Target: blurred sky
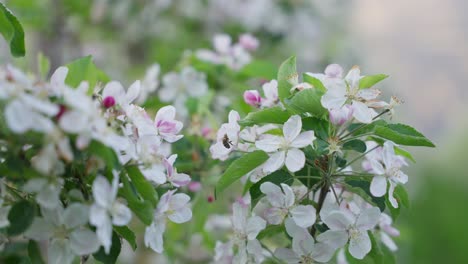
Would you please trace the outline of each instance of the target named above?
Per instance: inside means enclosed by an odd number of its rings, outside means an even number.
[[[463,0],[395,0],[391,1],[357,0],[351,8],[349,35],[353,45],[362,55],[362,69],[364,73],[386,73],[391,76],[386,82],[385,90],[386,94],[395,94],[405,100],[405,104],[401,108],[397,120],[413,124],[424,134],[432,138],[436,143],[440,143],[455,129],[459,127],[460,121],[467,120],[468,106],[467,100],[468,92],[466,85],[468,81],[468,18],[466,14],[468,7],[468,2]]]

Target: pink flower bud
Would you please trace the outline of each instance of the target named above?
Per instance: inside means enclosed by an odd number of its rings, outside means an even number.
[[[202,186],[200,182],[197,182],[193,181],[189,183],[188,187],[189,191],[193,192],[197,192],[201,190]]]
[[[102,102],[104,107],[107,108],[109,108],[115,105],[116,101],[114,97],[112,96],[108,96],[104,98]]]
[[[209,127],[203,127],[201,130],[202,136],[207,139],[210,139],[213,132],[213,131],[214,130]]]
[[[246,103],[255,107],[257,107],[259,106],[261,102],[261,98],[260,93],[256,90],[248,90],[244,92],[244,100]]]
[[[65,105],[61,104],[59,106],[59,111],[55,117],[56,120],[60,120],[60,119],[66,111],[67,109]]]
[[[215,199],[214,198],[211,194],[209,197],[208,195],[207,201],[210,203],[214,202]]]
[[[342,76],[343,70],[341,66],[337,64],[331,64],[326,67],[325,72],[326,75],[331,78],[341,78]]]
[[[351,105],[346,105],[338,109],[331,109],[329,113],[330,122],[335,125],[341,126],[352,118],[353,112]]]
[[[254,51],[258,48],[259,44],[259,40],[252,35],[250,34],[244,34],[239,37],[239,44],[245,49],[249,51]]]

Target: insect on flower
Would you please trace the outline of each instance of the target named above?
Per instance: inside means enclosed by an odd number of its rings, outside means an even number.
[[[225,147],[229,149],[233,144],[232,142],[227,135],[226,133],[223,138],[222,142]]]

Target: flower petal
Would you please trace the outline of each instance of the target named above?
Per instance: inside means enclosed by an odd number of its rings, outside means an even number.
[[[362,259],[370,252],[371,248],[371,242],[369,237],[367,233],[367,231],[360,231],[362,232],[358,232],[352,237],[351,237],[349,245],[349,251],[351,255],[357,259]]]
[[[300,116],[298,115],[294,115],[289,118],[286,122],[283,127],[283,134],[285,138],[288,142],[292,142],[299,134],[301,132],[302,126],[302,121]]]
[[[314,131],[307,131],[302,133],[301,133],[291,142],[290,147],[297,148],[303,148],[309,145],[311,145],[316,138],[314,134]]]
[[[294,148],[287,150],[285,164],[289,171],[294,172],[296,172],[300,170],[304,167],[305,163],[305,155],[301,150]]]
[[[117,226],[122,226],[127,225],[130,221],[131,220],[132,214],[129,208],[123,204],[117,202],[113,204],[112,211],[112,223]]]
[[[267,161],[263,165],[265,173],[269,174],[278,170],[283,166],[285,162],[285,158],[286,154],[285,151],[280,151],[271,155]]]
[[[83,255],[87,255],[91,254],[95,252],[99,249],[100,245],[100,244],[95,233],[88,229],[79,229],[81,230],[76,230],[71,233],[70,236],[70,246],[74,253],[79,256]]]
[[[311,226],[315,223],[316,219],[316,212],[315,208],[311,205],[298,205],[293,208],[290,212],[292,218],[298,226],[303,228],[307,228]]]
[[[371,208],[364,209],[358,217],[356,223],[356,227],[360,230],[369,230],[375,227],[377,224],[380,218],[381,213],[378,207],[373,207]]]
[[[370,189],[371,194],[376,197],[381,197],[386,194],[387,188],[387,178],[384,176],[374,176],[371,182]]]

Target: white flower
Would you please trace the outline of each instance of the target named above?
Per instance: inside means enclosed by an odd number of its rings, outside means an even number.
[[[240,118],[239,114],[235,111],[231,110],[229,114],[229,122],[221,125],[221,126],[217,133],[217,140],[215,144],[210,147],[210,151],[213,159],[227,160],[229,153],[236,149],[238,145],[240,128],[239,124],[237,123]]]
[[[265,211],[265,217],[269,223],[277,225],[282,223],[285,217],[288,216],[294,220],[297,225],[303,228],[307,228],[313,225],[316,219],[316,209],[311,205],[295,205],[295,195],[291,187],[282,183],[280,187],[270,182],[264,182],[260,187],[261,192],[265,194],[267,199],[272,207]]]
[[[369,237],[367,231],[375,227],[379,220],[380,216],[380,211],[377,207],[363,209],[362,211],[357,217],[349,212],[345,211],[334,211],[329,213],[328,216],[321,220],[329,227],[329,230],[321,234],[317,237],[317,241],[327,244],[333,248],[337,249],[345,245],[349,239],[349,251],[354,258],[362,259],[371,251],[371,242]]]
[[[272,107],[279,104],[278,87],[278,82],[275,80],[270,80],[272,81],[263,84],[262,89],[263,89],[265,98],[261,98],[261,106],[264,107]]]
[[[177,135],[181,130],[183,126],[182,122],[175,120],[176,113],[176,109],[172,106],[165,106],[158,110],[155,119],[155,125],[158,130],[159,134],[165,140],[170,143],[172,143],[178,140],[184,136],[182,135]]]
[[[343,75],[343,70],[341,66],[337,64],[331,64],[326,67],[324,74],[320,73],[306,73],[306,74],[315,78],[321,81],[323,85],[327,88],[337,85],[343,84],[342,73]]]
[[[301,263],[306,264],[317,263],[324,263],[329,261],[333,257],[334,250],[327,245],[323,243],[318,243],[316,244],[313,238],[309,233],[307,229],[298,227],[290,220],[286,220],[286,229],[289,235],[293,238],[292,243],[292,249],[286,248],[280,248],[276,249],[274,255],[289,264],[297,264]]]
[[[90,210],[90,223],[96,227],[97,235],[107,254],[110,252],[112,233],[112,225],[121,226],[126,226],[130,221],[132,216],[131,212],[126,205],[116,201],[119,181],[118,174],[114,172],[114,177],[111,185],[105,177],[101,176],[97,176],[93,183],[92,190],[95,201]]]
[[[233,259],[234,255],[233,249],[233,245],[232,241],[229,241],[225,243],[219,242],[221,241],[216,241],[215,250],[214,262],[212,263],[227,264],[232,264]]]
[[[54,178],[50,177],[48,178],[35,178],[31,179],[23,186],[23,190],[30,193],[35,193],[37,194],[35,198],[39,205],[46,209],[53,209],[60,205],[60,201],[59,197],[61,190],[63,187],[63,178]]]
[[[359,89],[359,82],[362,77],[360,74],[360,69],[355,65],[348,73],[343,82],[331,82],[329,83],[325,82],[324,84],[328,90],[322,97],[321,102],[324,107],[328,109],[339,109],[347,103],[351,103],[353,110],[353,115],[359,122],[366,123],[370,123],[377,113],[366,104],[372,102],[380,95],[380,91],[372,88],[364,89]]]
[[[257,148],[266,152],[273,153],[264,165],[264,170],[269,173],[279,170],[284,164],[292,172],[298,171],[304,167],[305,161],[305,155],[300,149],[312,144],[315,139],[314,132],[312,131],[301,132],[302,128],[302,121],[299,115],[294,115],[287,120],[283,127],[283,136],[265,135],[264,138],[256,142],[256,146]]]
[[[329,112],[329,119],[332,124],[339,126],[341,126],[350,120],[351,120],[353,113],[353,109],[351,105],[344,105],[343,107],[336,109],[330,109]]]
[[[83,204],[73,203],[68,206],[65,210],[60,206],[51,210],[42,208],[42,217],[36,217],[30,227],[25,233],[26,237],[40,241],[47,239],[49,240],[48,249],[48,263],[59,264],[65,264],[70,263],[74,260],[75,256],[80,256],[92,254],[98,250],[100,246],[96,234],[84,226],[88,223],[88,216],[89,208]]]
[[[398,230],[392,226],[392,220],[390,216],[384,213],[382,213],[378,224],[379,228],[379,233],[382,243],[386,246],[392,251],[396,251],[398,248],[397,246],[391,237],[395,237],[400,235],[400,234],[399,230]]]
[[[146,71],[145,75],[141,83],[141,87],[139,95],[136,99],[137,103],[141,104],[145,102],[148,97],[148,95],[155,91],[158,87],[159,86],[159,82],[158,77],[160,73],[160,65],[158,64],[153,64],[153,65],[149,67]]]
[[[137,98],[140,92],[141,86],[140,81],[136,81],[130,86],[126,93],[123,87],[119,82],[115,81],[110,81],[112,82],[107,83],[103,90],[102,94],[103,102],[104,107],[109,108],[117,104],[121,106],[125,110],[128,106],[131,103]]]
[[[232,223],[234,235],[233,240],[234,244],[237,245],[238,249],[237,253],[234,257],[234,263],[248,263],[249,255],[252,256],[257,260],[262,258],[262,256],[256,254],[262,254],[259,242],[256,238],[260,231],[266,228],[266,221],[260,217],[256,216],[249,216],[249,206],[243,202],[235,202],[233,205],[233,210]]]
[[[196,70],[190,67],[184,67],[180,73],[171,72],[165,75],[162,80],[162,86],[159,91],[159,96],[161,101],[166,102],[173,102],[175,107],[177,108],[181,116],[187,116],[187,110],[185,104],[188,97],[193,97],[195,98],[200,97],[206,94],[208,90],[208,85],[206,81],[206,76],[204,73],[196,71]]]
[[[4,111],[6,122],[9,128],[15,133],[23,133],[30,130],[47,133],[52,131],[55,127],[51,118],[57,115],[59,111],[59,106],[52,103],[38,98],[32,95],[26,94],[21,94],[10,102],[5,108]]]
[[[180,193],[174,194],[177,190],[170,190],[161,196],[160,200],[154,214],[153,224],[146,228],[144,238],[145,246],[149,247],[157,253],[163,253],[163,237],[166,227],[167,218],[173,222],[178,224],[188,222],[192,217],[192,212],[189,206],[190,197],[188,195]]]
[[[393,207],[397,208],[398,204],[397,200],[393,196],[394,190],[398,183],[405,184],[408,180],[408,176],[400,170],[402,166],[401,158],[395,154],[394,149],[394,143],[388,141],[384,143],[382,155],[382,163],[376,160],[372,160],[370,164],[373,172],[377,175],[373,177],[370,187],[371,194],[377,197],[383,196],[387,191],[387,180],[390,186],[388,191],[390,203]]]
[[[167,180],[172,183],[173,186],[178,187],[185,186],[190,183],[191,179],[189,175],[182,173],[178,173],[176,168],[173,166],[177,156],[175,153],[174,155],[172,155],[168,158],[164,160],[164,163],[166,168],[167,176]]]

